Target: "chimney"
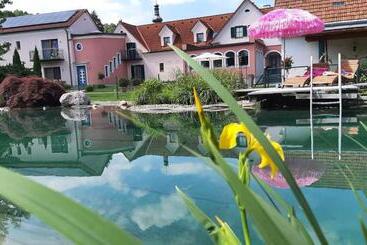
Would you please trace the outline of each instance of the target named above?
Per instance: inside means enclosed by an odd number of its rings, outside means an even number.
[[[160,12],[159,5],[157,2],[154,6],[154,14],[155,16],[153,20],[153,23],[159,23],[163,22],[163,20],[160,16]]]

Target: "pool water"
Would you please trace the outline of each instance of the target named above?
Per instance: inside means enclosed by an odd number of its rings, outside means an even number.
[[[125,112],[117,112],[110,108],[99,108],[92,110],[63,110],[59,109],[35,110],[17,110],[0,114],[0,164],[64,194],[97,212],[148,244],[212,244],[207,234],[188,212],[175,192],[175,186],[179,187],[195,200],[198,205],[211,217],[218,216],[230,224],[240,238],[241,225],[239,215],[229,187],[211,168],[185,150],[183,145],[205,155],[206,151],[199,136],[199,125],[195,113],[161,115],[137,114]],[[352,179],[357,190],[367,190],[367,153],[360,145],[367,145],[367,133],[359,122],[367,122],[367,115],[359,111],[345,111],[342,117],[321,111],[314,114],[311,127],[309,111],[258,111],[250,113],[264,131],[283,146],[290,165],[301,178],[313,177],[302,189],[331,244],[363,244],[363,239],[358,222],[362,212],[340,171],[338,164],[345,166],[346,172]],[[0,203],[0,243],[9,244],[69,244],[70,242],[33,216],[3,199]],[[223,126],[236,120],[229,112],[209,113],[210,120],[215,123],[215,129],[218,134]],[[288,189],[274,188],[291,204],[295,206],[297,215],[304,220],[298,205]],[[235,167],[238,152],[243,149],[239,147],[232,151],[223,153],[230,164]],[[252,228],[251,233],[255,244],[264,244]],[[255,191],[262,195],[261,189],[254,183],[250,183]],[[252,161],[256,165],[256,155]],[[164,134],[159,136],[156,130]]]

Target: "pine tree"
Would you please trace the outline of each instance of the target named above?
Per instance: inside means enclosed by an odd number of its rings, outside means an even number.
[[[33,60],[33,70],[34,74],[40,77],[42,76],[42,72],[40,59],[39,54],[37,47],[35,47],[34,55]]]
[[[13,59],[13,65],[15,69],[20,70],[23,66],[22,62],[21,61],[20,56],[17,49],[14,50]]]
[[[104,25],[103,25],[101,20],[96,12],[96,11],[93,10],[91,14],[90,14],[99,31],[104,32]]]

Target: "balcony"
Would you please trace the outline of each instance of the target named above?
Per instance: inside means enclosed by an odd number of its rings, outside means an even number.
[[[64,58],[64,53],[62,49],[55,48],[52,48],[48,49],[42,49],[39,53],[40,58],[41,62],[58,61],[62,61],[66,58]],[[34,53],[34,51],[30,51],[30,61],[33,61]]]
[[[142,60],[142,58],[138,51],[135,49],[130,49],[132,50],[127,50],[127,51],[123,53],[122,58],[123,61],[133,61]]]

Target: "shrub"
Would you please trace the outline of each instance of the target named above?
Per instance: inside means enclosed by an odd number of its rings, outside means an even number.
[[[100,84],[96,85],[96,88],[101,89],[107,88],[106,87],[106,85],[104,84]]]
[[[87,87],[86,85],[85,91],[88,92],[93,92],[94,91],[94,87],[90,85],[88,85]]]
[[[19,77],[24,77],[32,75],[35,75],[32,70],[24,67],[25,66],[19,67],[17,67],[11,64],[7,64],[9,65],[1,66],[0,67],[0,83],[2,82],[7,75],[15,75]]]
[[[102,80],[105,79],[105,75],[102,73],[98,73],[98,80]]]
[[[162,82],[161,81],[156,79],[151,79],[153,80],[146,80],[141,86],[138,90],[137,99],[137,103],[140,104],[156,104],[160,103],[159,95],[161,92],[164,86]]]
[[[123,88],[127,88],[130,84],[130,80],[125,78],[121,78],[119,81],[119,86]]]
[[[4,98],[1,94],[0,97],[0,107],[2,107],[6,105],[6,103]]]
[[[222,101],[215,92],[211,90],[205,81],[199,76],[195,74],[178,74],[176,80],[168,83],[164,83],[158,80],[149,80],[143,83],[138,90],[138,97],[137,104],[181,104],[190,105],[194,104],[193,92],[193,88],[196,88],[201,99],[204,104],[212,104],[220,102]],[[241,78],[238,73],[221,70],[216,70],[212,72],[216,78],[221,81],[223,85],[231,91],[241,86]]]
[[[131,83],[133,86],[137,86],[143,83],[141,80],[136,79],[132,79],[131,82]]]

